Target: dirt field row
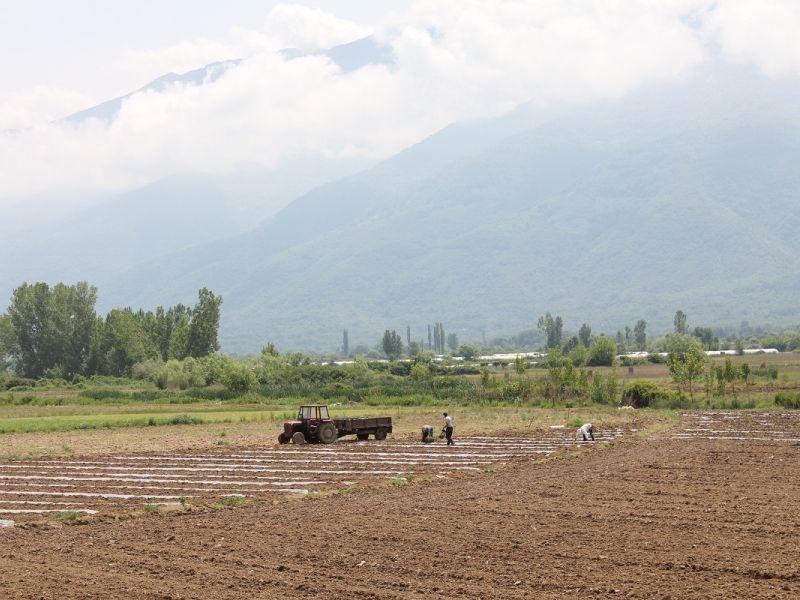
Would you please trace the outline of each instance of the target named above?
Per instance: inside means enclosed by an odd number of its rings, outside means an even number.
[[[800,443],[800,415],[795,412],[706,411],[704,412],[688,412],[680,414],[680,430],[672,436],[676,439],[724,440],[737,441],[774,441],[792,443]]]
[[[180,506],[218,501],[234,496],[254,500],[271,499],[277,494],[306,494],[359,485],[367,480],[409,478],[424,476],[445,477],[455,473],[478,472],[492,465],[503,464],[515,459],[547,456],[578,445],[572,431],[550,430],[531,437],[506,439],[487,437],[460,438],[455,447],[447,447],[442,441],[429,445],[409,441],[363,442],[340,442],[331,445],[279,446],[218,451],[174,453],[0,462],[0,519],[22,521],[58,512],[73,511],[86,515],[128,511],[147,506]],[[624,433],[621,429],[603,431],[597,437],[597,442],[613,440]]]
[[[317,598],[321,597],[392,598],[426,597],[493,598],[632,597],[637,598],[792,598],[800,597],[800,511],[800,444],[787,439],[739,439],[749,418],[723,414],[685,416],[682,429],[690,430],[707,415],[714,430],[730,433],[718,439],[648,438],[625,436],[613,443],[560,454],[545,462],[516,457],[483,473],[463,476],[456,472],[400,485],[364,484],[351,493],[290,502],[254,502],[242,508],[154,515],[117,521],[103,517],[89,525],[0,529],[0,587],[10,598]],[[753,415],[767,430],[796,432],[799,419],[792,415]],[[336,447],[339,468],[363,455],[358,445]],[[477,439],[474,446],[456,448],[472,456],[458,461],[480,460],[486,450]],[[511,447],[491,452],[511,454]]]

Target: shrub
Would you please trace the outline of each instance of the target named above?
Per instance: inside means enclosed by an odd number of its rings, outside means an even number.
[[[53,514],[52,518],[57,521],[64,523],[68,523],[75,522],[78,517],[78,512],[71,510],[61,511]]]
[[[622,395],[622,405],[638,408],[669,404],[672,400],[674,395],[671,391],[651,382],[643,381],[628,384],[625,388]]]
[[[775,405],[788,409],[800,409],[800,393],[794,392],[783,392],[776,395],[775,400]]]
[[[218,505],[224,507],[241,507],[246,505],[247,501],[245,497],[241,496],[229,496],[219,500]]]
[[[613,366],[616,358],[617,349],[615,341],[611,338],[602,334],[596,339],[589,352],[589,356],[586,364],[589,366]]]
[[[201,417],[191,416],[184,414],[181,415],[177,415],[173,417],[166,421],[166,424],[171,425],[195,425],[204,424],[205,422]]]
[[[421,363],[417,363],[412,366],[410,371],[410,375],[413,380],[417,382],[426,382],[432,380],[432,374],[430,368],[425,364]]]
[[[13,375],[9,375],[0,379],[0,386],[6,390],[12,390],[15,388],[24,388],[28,389],[36,385],[36,380]]]
[[[79,395],[82,397],[100,401],[100,400],[122,398],[127,395],[121,391],[116,389],[96,388],[91,389],[86,389],[81,391]]]
[[[241,393],[245,393],[254,388],[256,384],[256,378],[254,373],[247,365],[234,363],[230,363],[226,368],[222,375],[222,382],[230,391]]]
[[[613,372],[608,375],[604,382],[603,376],[598,373],[593,377],[589,389],[589,397],[592,402],[596,404],[616,404],[619,400],[619,385],[616,373]]]

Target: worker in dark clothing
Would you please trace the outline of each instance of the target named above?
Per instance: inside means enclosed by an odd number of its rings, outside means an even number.
[[[444,424],[443,431],[447,440],[447,445],[454,445],[454,442],[452,438],[454,429],[453,418],[446,413],[443,413],[444,420]]]

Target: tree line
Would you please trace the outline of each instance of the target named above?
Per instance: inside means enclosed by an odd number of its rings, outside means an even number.
[[[199,289],[197,302],[192,308],[181,304],[166,308],[160,306],[153,311],[135,310],[129,307],[112,309],[104,317],[96,312],[97,288],[85,282],[69,285],[59,283],[53,286],[41,282],[19,286],[14,290],[8,310],[0,317],[0,359],[18,374],[30,378],[52,377],[71,380],[78,376],[106,375],[129,376],[134,364],[155,359],[166,361],[172,359],[201,358],[219,350],[218,332],[222,299],[206,288]]]

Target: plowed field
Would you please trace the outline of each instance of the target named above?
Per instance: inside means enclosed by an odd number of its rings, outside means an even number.
[[[427,445],[412,441],[360,442],[341,441],[333,445],[280,446],[195,453],[166,453],[79,458],[0,462],[0,519],[21,521],[67,510],[89,515],[118,513],[148,506],[179,506],[217,501],[234,496],[256,501],[278,494],[304,495],[355,486],[377,479],[391,480],[426,475],[441,478],[460,473],[475,473],[495,464],[505,464],[515,459],[543,457],[574,447],[590,447],[592,443],[578,443],[571,431],[551,430],[527,438],[503,439],[484,437],[459,438],[456,447],[447,447],[443,442]],[[624,432],[617,428],[596,435],[597,443],[615,439]]]
[[[400,484],[397,479],[363,477],[352,493],[274,502],[257,497],[245,507],[116,519],[101,512],[88,525],[0,528],[0,591],[12,598],[239,598],[325,597],[394,598],[435,597],[496,598],[626,597],[649,598],[800,598],[800,445],[800,421],[794,414],[686,413],[677,432],[655,440],[626,435],[609,445],[583,446],[580,452],[563,452],[544,462],[507,449],[478,472],[435,463],[429,477]],[[455,453],[473,452],[472,458],[447,459],[444,448],[421,450],[397,444],[385,453],[435,453],[440,462],[483,461],[484,448],[457,446]],[[416,465],[385,467],[393,473],[419,470]],[[351,470],[344,455],[336,458],[339,470]],[[362,445],[335,449],[358,456]]]

